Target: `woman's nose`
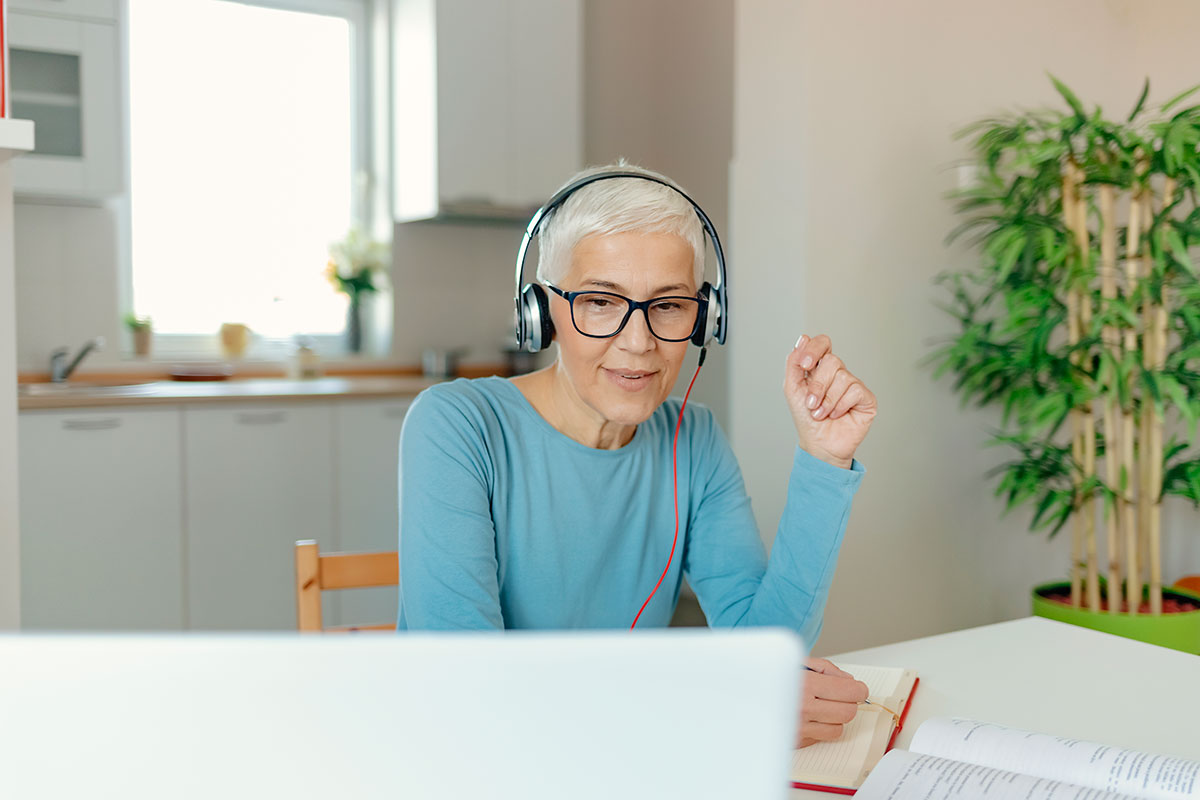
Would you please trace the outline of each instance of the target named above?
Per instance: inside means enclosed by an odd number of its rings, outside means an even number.
[[[624,328],[617,337],[619,346],[631,352],[645,352],[655,347],[655,336],[650,332],[646,308],[636,309],[631,315]]]

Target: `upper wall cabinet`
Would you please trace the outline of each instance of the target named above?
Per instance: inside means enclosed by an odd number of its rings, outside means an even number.
[[[583,164],[582,113],[582,0],[510,0],[480,3],[475,0],[393,0],[393,200],[396,217],[402,221],[433,218],[474,217],[523,220]]]
[[[17,194],[55,198],[98,200],[120,193],[123,187],[118,36],[116,20],[92,21],[112,4],[79,0],[23,0],[14,7],[59,10],[61,15],[19,11],[14,8],[9,14],[11,105],[13,117],[34,120],[36,127],[35,150],[13,161],[14,190]]]
[[[118,0],[8,0],[8,9],[15,10],[41,12],[58,16],[67,16],[112,22],[118,18]]]

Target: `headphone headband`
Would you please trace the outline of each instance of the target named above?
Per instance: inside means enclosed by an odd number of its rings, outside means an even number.
[[[529,247],[547,217],[555,211],[576,191],[598,181],[622,178],[631,178],[653,182],[667,187],[682,196],[693,208],[713,246],[717,264],[716,282],[709,287],[708,303],[712,311],[706,324],[707,336],[724,345],[728,328],[728,307],[725,258],[715,227],[706,213],[687,193],[669,181],[655,176],[633,171],[604,171],[585,176],[560,189],[533,215],[528,224],[519,249],[516,265],[516,273],[517,347],[535,352],[546,346],[549,341],[533,340],[537,332],[530,330],[533,320],[528,318],[537,314],[525,311],[523,297],[527,288],[523,281],[525,261]],[[548,323],[548,318],[539,321],[540,326]]]

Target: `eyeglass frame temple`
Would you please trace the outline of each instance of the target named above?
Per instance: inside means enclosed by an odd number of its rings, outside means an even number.
[[[573,325],[578,333],[589,338],[613,338],[620,334],[636,310],[642,310],[649,332],[657,339],[667,342],[685,342],[693,338],[700,324],[701,318],[707,313],[706,302],[702,296],[669,295],[651,298],[644,301],[637,301],[616,293],[599,290],[585,290],[568,292],[548,282],[543,281],[544,285],[561,297],[568,301]],[[588,334],[580,330],[574,318],[574,299],[583,294],[597,294],[619,298],[627,302],[629,307],[619,326],[613,333],[606,335]],[[665,299],[675,299],[692,300],[697,303],[697,313],[691,330],[687,336],[679,339],[666,339],[654,332],[648,314],[650,304]]]

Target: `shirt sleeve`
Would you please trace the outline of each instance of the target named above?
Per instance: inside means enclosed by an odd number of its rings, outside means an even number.
[[[421,394],[407,412],[400,439],[399,522],[400,620],[405,629],[449,630],[460,629],[502,629],[504,625],[499,599],[495,529],[490,510],[491,460],[487,457],[483,421],[475,410],[436,387]]]
[[[787,499],[769,560],[759,534],[736,457],[718,426],[709,413],[709,441],[696,452],[694,466],[696,502],[685,553],[684,570],[712,627],[779,625],[796,631],[811,649],[821,630],[824,610],[853,497],[865,471],[857,460],[846,470],[821,461],[797,446],[788,483]]]

